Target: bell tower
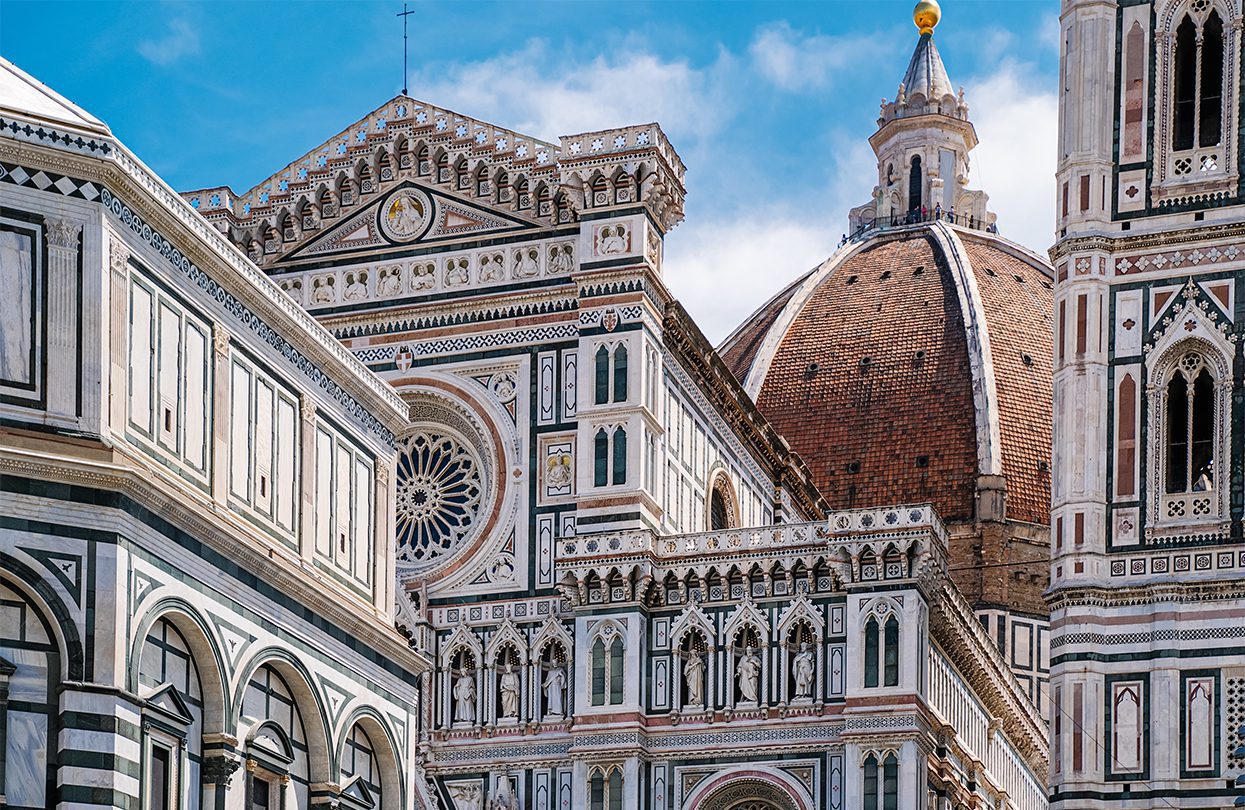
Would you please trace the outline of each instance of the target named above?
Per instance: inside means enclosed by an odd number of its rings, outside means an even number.
[[[919,31],[918,43],[893,101],[882,100],[877,132],[869,139],[878,161],[878,182],[871,201],[850,211],[850,225],[853,232],[878,220],[891,221],[924,210],[929,215],[937,209],[978,226],[992,224],[995,216],[987,211],[987,194],[969,189],[969,154],[978,143],[962,88],[955,91],[934,41],[934,30],[942,16],[936,0],[922,0],[914,9],[913,20]]]
[[[1058,240],[1050,255],[1056,270],[1052,478],[1051,663],[1051,808],[1153,808],[1230,806],[1233,780],[1245,767],[1231,752],[1243,741],[1234,733],[1245,720],[1240,698],[1245,689],[1245,572],[1241,498],[1245,328],[1237,285],[1245,280],[1245,186],[1241,179],[1241,0],[1062,1],[1057,199]]]

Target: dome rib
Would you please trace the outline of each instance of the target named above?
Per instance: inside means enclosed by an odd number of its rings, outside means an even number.
[[[1001,433],[998,415],[998,399],[989,329],[984,306],[967,252],[955,231],[944,222],[936,222],[931,231],[951,269],[964,320],[974,401],[977,433],[978,471],[980,475],[1002,475],[1003,467],[1000,455]]]
[[[1000,237],[937,222],[884,230],[848,245],[762,306],[723,343],[723,355],[763,414],[805,460],[830,508],[860,508],[887,502],[931,501],[949,522],[1011,520],[1040,524],[1049,498],[1050,366],[1032,346],[1033,336],[1049,330],[1053,305],[1049,266],[1038,256]]]

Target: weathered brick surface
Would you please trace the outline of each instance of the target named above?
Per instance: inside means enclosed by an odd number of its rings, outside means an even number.
[[[949,522],[973,519],[977,457],[973,399],[964,327],[953,281],[924,231],[905,239],[880,243],[852,257],[817,288],[782,340],[758,398],[758,406],[811,467],[816,482],[833,509],[900,502],[931,501]]]
[[[721,350],[721,357],[739,382],[746,384],[747,375],[757,354],[771,327],[799,286],[801,279],[795,282],[770,301],[760,310],[753,314],[743,327]]]
[[[1050,501],[1050,466],[1052,419],[1052,367],[1053,293],[1046,273],[968,233],[961,236],[982,298],[988,324],[998,400],[1003,470],[1008,485],[1007,516],[1011,519],[1043,524],[1049,523]]]

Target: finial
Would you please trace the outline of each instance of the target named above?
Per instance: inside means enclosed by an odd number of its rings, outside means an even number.
[[[937,0],[920,0],[914,8],[913,19],[921,35],[932,35],[934,29],[938,24],[941,18],[941,10]]]

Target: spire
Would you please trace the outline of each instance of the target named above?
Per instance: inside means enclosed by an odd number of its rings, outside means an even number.
[[[906,94],[910,98],[918,93],[928,100],[940,99],[948,95],[954,96],[955,92],[933,39],[932,33],[922,33],[903,79],[902,85]]]

